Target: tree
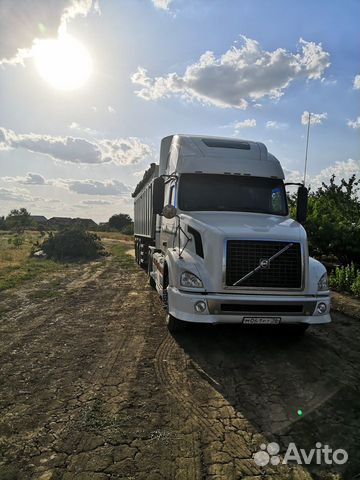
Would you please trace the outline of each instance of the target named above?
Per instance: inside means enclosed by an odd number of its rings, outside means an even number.
[[[5,218],[4,216],[0,216],[0,230],[6,230],[6,225]]]
[[[120,231],[125,227],[133,222],[131,218],[128,214],[124,214],[120,213],[121,214],[114,214],[109,220],[109,225],[110,227]]]
[[[322,186],[309,195],[308,212],[308,216],[306,224],[306,228],[308,235],[310,253],[316,256],[325,255],[335,255],[342,264],[349,264],[352,262],[360,264],[360,201],[359,197],[360,183],[360,179],[356,179],[355,173],[349,180],[342,179],[339,185],[335,183],[335,175],[331,176],[329,185],[322,183]]]
[[[31,226],[30,213],[24,207],[19,209],[13,209],[6,218],[6,225],[8,229],[15,231],[18,233],[23,233],[24,229]]]
[[[134,224],[132,221],[131,223],[125,226],[121,231],[123,234],[128,235],[133,235],[134,233]]]

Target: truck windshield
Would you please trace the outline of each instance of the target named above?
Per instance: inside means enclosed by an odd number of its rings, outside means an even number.
[[[286,216],[288,212],[285,189],[283,180],[259,177],[252,177],[232,175],[208,174],[183,174],[180,176],[179,189],[179,209],[186,211],[235,211],[261,213]]]

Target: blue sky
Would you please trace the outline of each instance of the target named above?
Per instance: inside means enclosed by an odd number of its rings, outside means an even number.
[[[95,2],[90,0],[19,1],[2,0],[0,8],[0,102],[0,216],[13,208],[25,206],[34,214],[90,217],[105,222],[113,212],[132,212],[131,190],[148,164],[157,160],[160,138],[172,133],[188,133],[230,136],[261,141],[279,158],[289,179],[297,179],[303,170],[306,126],[300,121],[305,111],[312,111],[315,122],[311,128],[309,159],[309,181],[314,187],[333,173],[343,177],[359,172],[359,57],[359,4],[356,0],[303,2],[252,0],[171,0],[111,0]],[[60,38],[60,30],[81,42],[92,61],[92,72],[76,89],[60,90],[38,73],[35,44],[51,37]]]

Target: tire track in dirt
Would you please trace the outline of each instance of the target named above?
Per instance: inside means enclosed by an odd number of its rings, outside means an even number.
[[[2,347],[0,351],[0,359],[11,351],[17,347],[18,350],[26,345],[29,336],[33,336],[34,332],[45,326],[49,321],[49,309],[53,308],[52,315],[53,318],[62,313],[64,309],[62,305],[56,308],[57,299],[43,299],[40,303],[32,304],[28,297],[37,287],[32,284],[24,285],[25,290],[16,291],[15,294],[18,299],[15,299],[17,307],[17,311],[10,314],[4,314],[2,320],[5,325],[8,319],[7,317],[11,315],[11,332],[12,342],[2,342]],[[70,276],[77,276],[74,280],[66,284],[65,289],[71,292],[80,287],[84,288],[86,284],[94,281],[103,274],[107,267],[106,264],[99,264],[99,262],[94,262],[80,273],[78,268],[70,272]],[[7,297],[7,292],[0,294],[4,299],[4,306],[13,300],[13,291]],[[17,321],[21,321],[21,330],[13,327]],[[92,274],[94,266],[98,266],[98,270]],[[61,291],[64,287],[60,284],[57,289]],[[62,284],[69,281],[62,279]],[[77,286],[76,288],[74,282]]]
[[[175,344],[174,339],[167,333],[165,338],[158,348],[155,357],[155,370],[161,384],[167,387],[171,387],[168,391],[173,399],[183,405],[185,400],[180,395],[176,394],[176,389],[172,388],[174,383],[176,384],[176,379],[169,379],[169,373],[166,367],[167,362],[171,361],[170,351]],[[196,419],[193,414],[190,419],[190,432],[191,438],[190,443],[191,451],[188,457],[191,461],[187,463],[186,467],[181,470],[183,480],[200,480],[203,476],[201,470],[201,465],[199,461],[199,449],[196,434],[195,421]],[[188,443],[183,440],[180,448],[185,451],[188,450]],[[182,357],[183,368],[186,365],[185,358]],[[181,391],[185,391],[178,383],[177,386]],[[181,430],[180,422],[178,429]]]
[[[117,336],[113,335],[112,341],[108,346],[108,353],[91,377],[87,381],[91,385],[91,389],[85,402],[80,406],[80,410],[84,409],[84,403],[89,411],[97,401],[101,399],[105,401],[105,406],[107,409],[106,396],[104,392],[104,387],[112,387],[118,385],[127,385],[133,377],[133,373],[136,369],[141,357],[143,340],[144,337],[137,323],[125,320],[125,324],[122,330],[122,334]],[[134,284],[128,276],[126,285],[123,281],[121,290],[111,299],[110,311],[115,308],[122,312],[131,309],[134,305],[133,298]],[[115,317],[107,326],[109,333],[117,330],[116,325],[118,321]],[[122,387],[121,392],[122,402],[126,402],[129,395],[129,391],[125,391]],[[111,277],[111,282],[116,281],[116,277],[112,276],[110,271],[106,271],[106,277],[107,283]],[[78,418],[75,418],[73,423],[68,428],[69,431],[73,430],[73,426],[77,424]],[[124,368],[125,363],[130,365],[130,368]],[[71,463],[71,454],[68,458],[68,463]],[[112,414],[119,413],[116,409]]]
[[[234,431],[230,436],[225,434],[226,430],[220,422],[209,418],[207,412],[197,404],[189,390],[189,383],[184,372],[187,364],[187,359],[183,351],[181,350],[172,336],[168,334],[158,349],[155,360],[156,369],[160,382],[167,386],[170,394],[177,403],[183,407],[183,410],[190,412],[194,423],[204,432],[206,432],[207,441],[213,442],[217,441],[221,441],[228,452],[236,459],[238,474],[249,475],[258,475],[262,472],[253,462],[251,453],[246,445],[244,445],[244,438],[237,435],[234,438]],[[231,405],[227,405],[230,414],[229,417],[236,416],[236,413]],[[196,437],[194,433],[192,435],[192,444],[195,445],[196,441]],[[193,456],[197,459],[198,452],[193,450]],[[212,396],[216,398],[219,394],[212,391]],[[192,466],[195,470],[198,466],[197,462]],[[198,382],[203,380],[198,375]],[[201,478],[201,472],[197,478]],[[226,401],[222,397],[222,402]]]
[[[192,467],[196,471],[198,476],[194,477],[193,472],[186,478],[214,478],[227,480],[231,478],[236,479],[246,476],[258,476],[271,475],[273,479],[278,475],[283,478],[291,473],[286,465],[277,467],[275,471],[272,466],[259,468],[254,462],[253,455],[261,442],[267,444],[269,440],[260,432],[254,431],[254,427],[249,424],[245,430],[249,438],[248,442],[241,434],[244,427],[236,425],[237,413],[234,408],[212,385],[215,380],[210,377],[195,363],[194,359],[189,360],[174,338],[169,333],[158,348],[155,359],[156,371],[160,382],[168,387],[169,394],[186,412],[190,412],[195,429],[192,434],[193,455],[196,460],[204,454],[198,450],[205,445],[198,446],[195,430],[200,430],[202,437],[206,438],[206,442],[212,451],[211,445],[220,442],[222,446],[220,451],[230,455],[233,468],[214,473],[211,465],[201,465],[195,460]],[[221,420],[209,416],[208,411],[198,404],[191,391],[191,386],[186,369],[192,375],[197,376],[194,380],[195,384],[201,384],[202,389],[206,389],[209,403],[218,405],[222,413]],[[300,466],[294,469],[303,480],[308,480],[312,477]],[[224,417],[229,420],[229,424],[223,424]],[[252,438],[256,433],[256,440]]]
[[[117,267],[109,268],[105,265],[103,271],[97,272],[95,279],[86,272],[77,279],[78,286],[70,297],[66,298],[66,309],[57,304],[58,298],[53,303],[52,308],[40,321],[32,322],[30,326],[26,324],[25,332],[15,339],[11,347],[15,346],[19,352],[27,351],[26,355],[33,355],[39,349],[35,345],[46,345],[52,350],[51,345],[56,341],[56,351],[60,352],[62,347],[58,345],[57,336],[55,332],[60,330],[51,320],[58,314],[62,314],[61,329],[62,334],[66,339],[72,320],[73,305],[80,304],[80,309],[75,324],[79,333],[84,332],[88,321],[94,324],[96,316],[100,314],[99,307],[104,302],[102,315],[108,319],[105,334],[98,326],[95,331],[106,337],[106,330],[111,336],[111,342],[108,346],[108,354],[105,361],[99,356],[102,365],[98,365],[92,377],[85,376],[81,379],[75,381],[71,389],[64,393],[59,393],[58,403],[52,408],[47,407],[47,421],[38,432],[32,428],[29,432],[23,429],[13,439],[12,444],[21,443],[21,438],[26,438],[33,443],[38,436],[40,443],[45,431],[52,437],[54,424],[56,424],[56,438],[58,439],[54,453],[65,450],[60,446],[63,441],[67,442],[74,432],[74,428],[77,418],[82,415],[84,408],[95,402],[112,373],[119,383],[125,379],[120,376],[129,377],[130,369],[121,369],[121,358],[130,357],[131,347],[136,336],[135,325],[128,319],[125,326],[118,326],[118,320],[112,313],[117,310],[127,310],[133,303],[133,278],[128,275],[124,282],[124,274],[119,275]],[[22,371],[26,372],[26,362],[18,367],[7,361],[8,369],[4,363],[1,370],[6,378],[6,370],[20,367]],[[60,365],[53,365],[47,361],[46,365],[49,373],[56,367],[58,377],[64,366],[64,359]],[[134,349],[136,358],[132,358],[132,365],[134,369],[141,355],[141,345]],[[86,311],[95,310],[95,317],[87,319]],[[50,382],[49,388],[54,389],[54,380],[47,376],[46,383]],[[113,283],[121,285],[118,293],[114,295]],[[16,456],[16,451],[10,447],[9,456]],[[66,382],[66,373],[60,381],[60,385]],[[86,303],[78,301],[86,294]],[[115,363],[119,365],[117,371],[113,372]],[[111,335],[115,331],[121,331],[120,335]],[[81,305],[87,306],[83,314]],[[36,374],[29,373],[30,380]],[[14,358],[17,364],[22,360]],[[54,449],[49,443],[50,452]],[[20,415],[27,415],[25,410]],[[12,394],[6,396],[11,399]],[[84,397],[80,402],[79,397]],[[67,460],[72,460],[70,455]],[[105,307],[106,302],[110,304]],[[69,395],[70,390],[74,392]],[[59,402],[61,398],[63,403]]]

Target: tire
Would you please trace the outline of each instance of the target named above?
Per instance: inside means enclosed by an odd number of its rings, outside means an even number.
[[[184,330],[186,326],[186,322],[184,322],[178,319],[167,313],[166,316],[166,322],[168,329],[170,333],[175,333],[179,332],[184,331]]]
[[[139,261],[138,256],[138,249],[137,242],[136,242],[134,247],[135,251],[135,258],[137,265]]]
[[[154,290],[158,290],[156,288],[156,283],[150,274],[149,279],[149,283],[152,289],[153,288]]]

